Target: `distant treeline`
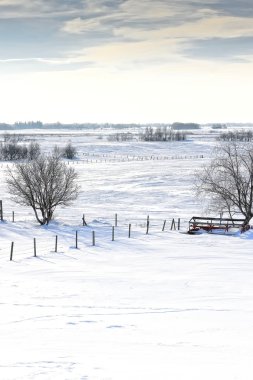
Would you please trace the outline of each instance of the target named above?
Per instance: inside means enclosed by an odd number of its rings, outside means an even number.
[[[29,121],[25,122],[15,122],[14,124],[0,123],[0,130],[6,130],[29,129],[97,129],[102,128],[123,129],[127,129],[143,127],[161,128],[166,127],[170,127],[175,130],[181,130],[196,129],[200,128],[200,125],[195,123],[181,123],[177,122],[172,124],[159,123],[149,124],[138,124],[132,123],[124,124],[118,123],[114,124],[106,123],[99,124],[95,123],[70,123],[66,124],[58,122],[54,123],[43,123],[40,121]]]
[[[91,128],[92,129],[101,127],[101,125],[97,124],[86,123],[84,124],[78,124],[74,123],[64,124],[58,122],[56,123],[43,123],[40,121],[30,121],[26,122],[17,122],[13,124],[0,123],[0,130],[7,130],[28,129],[87,129]]]
[[[66,123],[68,124],[58,122],[54,123],[43,123],[40,121],[30,121],[26,122],[17,122],[13,124],[0,123],[0,130],[6,130],[29,129],[98,129],[102,128],[123,129],[137,128],[144,125],[141,124],[114,124],[104,123],[100,124],[94,123]],[[158,123],[153,125],[158,126]]]
[[[196,123],[184,123],[176,122],[171,125],[171,127],[172,129],[177,130],[182,130],[199,129],[200,127],[200,125]]]
[[[134,123],[62,123],[58,122],[52,123],[44,123],[40,121],[28,121],[24,122],[18,121],[13,124],[5,123],[0,123],[0,130],[32,129],[98,129],[102,128],[121,129],[127,129],[143,127],[151,127],[156,128],[161,127],[170,127],[175,130],[183,130],[200,129],[202,125],[195,123],[191,122],[185,123],[180,122],[168,123],[144,123],[140,124]],[[229,126],[230,127],[238,128],[243,127],[253,127],[253,124],[248,123],[248,124],[239,123],[235,124],[231,123],[228,125],[220,123],[214,123],[212,124],[205,124],[214,129],[225,129]]]
[[[212,125],[211,128],[214,129],[227,129],[227,125],[226,124],[216,123]]]
[[[236,130],[234,131],[230,131],[222,132],[217,139],[221,141],[238,141],[247,142],[252,141],[253,137],[253,131],[251,130]]]

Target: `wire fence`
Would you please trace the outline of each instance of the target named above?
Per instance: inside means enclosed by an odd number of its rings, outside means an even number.
[[[165,155],[113,155],[103,154],[105,155],[95,154],[83,154],[83,156],[80,160],[76,160],[68,161],[68,164],[72,164],[72,165],[76,164],[93,163],[108,163],[129,162],[152,161],[156,161],[179,160],[205,159],[204,155],[175,155],[171,156]]]
[[[112,219],[97,218],[88,223],[86,221],[78,226],[57,224],[43,229],[39,229],[36,237],[36,228],[30,229],[24,229],[22,224],[13,229],[13,225],[17,222],[4,222],[0,224],[0,229],[4,229],[4,225],[8,226],[10,233],[7,238],[1,238],[0,257],[3,260],[9,259],[10,261],[33,257],[44,256],[51,252],[60,253],[65,253],[72,249],[78,249],[84,251],[88,247],[106,244],[129,239],[138,239],[149,234],[159,236],[169,231],[180,231],[185,224],[185,220],[180,218],[160,219],[153,219],[147,216],[145,221],[140,219],[134,221],[119,220],[116,213]]]

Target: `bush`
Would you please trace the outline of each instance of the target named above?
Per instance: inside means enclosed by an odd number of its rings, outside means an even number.
[[[147,141],[182,141],[186,139],[186,134],[182,131],[173,131],[172,128],[167,128],[165,125],[163,128],[159,127],[155,128],[151,127],[146,127],[145,132],[140,134],[139,136],[140,140]]]
[[[71,145],[73,144],[69,143],[63,148],[62,152],[62,156],[65,158],[70,159],[74,159],[76,157],[77,153],[76,148]]]
[[[36,158],[40,155],[40,145],[37,143],[31,142],[28,146],[28,147],[24,144],[18,144],[15,140],[9,139],[8,138],[5,142],[0,145],[0,159],[7,161],[13,161],[27,159],[32,160]]]
[[[240,142],[240,141],[244,142],[248,142],[252,141],[253,137],[253,132],[250,130],[236,130],[234,131],[230,131],[221,133],[218,138],[218,140],[223,141],[229,142],[236,141]]]
[[[25,159],[27,156],[27,147],[24,145],[18,145],[18,144],[14,142],[9,142],[11,143],[6,143],[2,145],[1,146],[1,158],[4,160],[10,160],[10,161],[14,160]]]
[[[26,157],[30,160],[37,159],[41,152],[40,146],[39,144],[35,142],[31,142],[28,146],[28,157]]]

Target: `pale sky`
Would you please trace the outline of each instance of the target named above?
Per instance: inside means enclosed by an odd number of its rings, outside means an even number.
[[[187,121],[204,123],[209,122],[253,122],[253,0],[78,0],[0,0],[0,122],[39,120],[43,122],[62,122],[141,123]]]

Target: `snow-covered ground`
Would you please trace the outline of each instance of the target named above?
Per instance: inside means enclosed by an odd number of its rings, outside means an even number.
[[[30,210],[16,205],[11,201],[5,185],[6,163],[0,163],[0,197],[3,201],[5,222],[0,225],[0,330],[1,344],[0,379],[119,380],[183,380],[187,379],[251,380],[253,376],[252,352],[253,348],[253,276],[252,231],[236,236],[199,235],[193,236],[183,233],[187,228],[187,221],[192,215],[201,213],[201,207],[193,191],[194,172],[204,163],[208,163],[213,142],[205,139],[174,143],[115,143],[79,135],[66,138],[54,135],[40,140],[46,150],[57,143],[61,145],[70,139],[78,148],[79,158],[71,163],[79,173],[79,180],[82,190],[77,202],[68,208],[56,210],[55,220],[47,227],[37,226]],[[181,219],[181,231],[170,231],[171,219]],[[118,226],[115,230],[115,241],[112,241],[112,228],[116,212],[118,216]],[[150,232],[146,234],[146,216],[150,216]],[[9,261],[11,242],[14,242],[13,261]],[[81,218],[84,213],[89,227],[83,227]],[[92,246],[92,231],[95,231],[96,245]],[[34,257],[34,238],[36,238],[37,257]],[[58,249],[55,253],[55,239],[58,235]],[[12,222],[12,211],[15,211],[15,223]],[[131,222],[131,238],[127,236]],[[78,234],[78,247],[76,248],[76,230]],[[164,220],[167,224],[162,232]]]

